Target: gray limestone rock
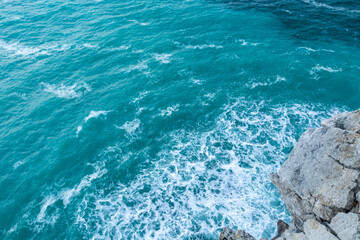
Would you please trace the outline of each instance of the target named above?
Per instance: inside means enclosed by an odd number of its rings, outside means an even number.
[[[302,230],[302,224],[308,219],[316,217],[329,222],[336,213],[343,210],[349,210],[353,208],[355,204],[355,194],[359,187],[357,181],[359,177],[359,172],[357,168],[360,166],[360,134],[347,130],[348,125],[351,129],[357,129],[356,126],[360,128],[360,120],[352,116],[350,119],[357,122],[358,124],[342,122],[341,128],[336,127],[336,121],[323,123],[323,127],[318,129],[308,129],[302,136],[277,174],[271,175],[272,181],[279,190],[286,205],[293,218],[296,227]],[[344,114],[341,119],[347,119]],[[360,113],[355,115],[360,118]]]
[[[224,228],[220,235],[219,240],[257,240],[249,234],[242,230],[237,230],[235,231],[229,228]]]
[[[341,240],[359,240],[360,238],[360,228],[359,215],[354,213],[347,213],[339,212],[332,220],[329,226],[337,235]]]
[[[308,239],[305,235],[305,234],[301,232],[299,233],[292,232],[288,231],[286,231],[283,236],[285,240],[308,240]]]
[[[338,128],[350,131],[351,132],[356,132],[360,130],[360,109],[352,112],[345,112],[334,116],[328,119],[324,120],[321,124],[323,127],[334,128]]]
[[[306,239],[311,240],[337,240],[339,239],[332,234],[330,232],[325,226],[314,219],[308,219],[304,224],[304,231]]]

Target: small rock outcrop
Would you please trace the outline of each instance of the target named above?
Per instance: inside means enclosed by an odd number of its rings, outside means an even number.
[[[242,230],[238,230],[234,231],[234,230],[228,228],[224,228],[220,235],[219,240],[256,240],[254,237]]]
[[[322,122],[321,128],[309,129],[303,134],[285,162],[278,172],[271,174],[270,178],[280,192],[283,199],[292,218],[289,228],[283,231],[278,230],[279,234],[272,239],[285,240],[301,239],[306,240],[360,240],[360,217],[359,213],[360,189],[360,110],[340,114]],[[252,239],[250,238],[232,238],[236,239]]]

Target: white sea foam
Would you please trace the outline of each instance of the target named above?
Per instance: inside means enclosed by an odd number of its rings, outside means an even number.
[[[137,116],[141,114],[142,111],[146,109],[146,108],[141,107],[139,108],[138,109],[136,113]]]
[[[127,50],[132,47],[130,46],[132,45],[122,45],[118,47],[108,48],[107,48],[104,50],[112,52],[113,51],[120,51]]]
[[[12,93],[9,95],[13,95],[18,97],[24,100],[28,99],[27,98],[27,94],[25,93],[21,93],[23,94],[18,93],[14,92],[16,93]]]
[[[43,44],[35,47],[33,46],[27,46],[19,42],[11,42],[11,43],[0,40],[0,53],[3,52],[7,54],[10,54],[10,56],[31,57],[36,57],[42,55],[50,55],[54,53],[55,52],[59,52],[68,50],[71,46],[68,44]]]
[[[200,96],[198,96],[196,101],[200,102],[202,106],[208,106],[210,102],[211,102],[215,99],[216,93],[207,93],[207,94]]]
[[[49,55],[49,52],[45,49],[43,49],[39,47],[30,47],[23,45],[18,42],[10,43],[0,40],[0,50],[4,50],[12,55],[19,56],[19,55],[25,57],[31,55],[36,55],[34,56],[43,55]]]
[[[304,51],[308,53],[313,52],[328,52],[332,53],[334,52],[333,50],[325,49],[315,49],[308,47],[298,47],[297,50],[302,51]]]
[[[360,14],[360,10],[352,9],[348,9],[343,7],[333,6],[324,3],[320,3],[313,0],[301,0],[304,2],[312,5],[316,7],[326,8],[334,11],[349,14]]]
[[[257,82],[256,79],[253,79],[248,83],[245,85],[251,89],[253,89],[257,87],[264,86],[271,86],[278,83],[287,81],[286,80],[286,78],[281,76],[277,75],[275,79],[275,81],[271,79],[267,79],[266,81],[262,82]]]
[[[78,137],[80,132],[81,132],[83,128],[80,124],[77,128],[76,135],[76,137]]]
[[[313,49],[309,47],[298,47],[299,50],[305,50],[309,52],[314,52],[319,51],[314,49]]]
[[[47,209],[53,205],[57,201],[61,200],[66,208],[70,203],[71,199],[79,195],[82,190],[90,186],[93,180],[100,178],[107,173],[107,169],[103,169],[98,166],[95,166],[95,171],[91,174],[84,176],[78,185],[74,186],[73,188],[67,189],[62,190],[55,194],[51,194],[45,197],[41,204],[40,210],[37,216],[36,222],[44,222],[53,225],[58,217],[59,216],[57,212],[49,214],[51,216],[47,216]]]
[[[268,233],[275,234],[276,228],[276,220],[281,219],[289,220],[284,205],[279,199],[279,195],[268,178],[269,173],[275,171],[285,159],[299,135],[305,128],[317,126],[322,119],[334,113],[336,109],[324,111],[327,107],[319,105],[297,104],[285,104],[270,106],[264,101],[254,101],[241,98],[232,100],[223,108],[224,112],[217,118],[215,126],[207,132],[176,130],[163,137],[162,141],[166,143],[157,154],[148,161],[151,165],[143,169],[127,184],[118,183],[117,188],[110,191],[101,191],[84,196],[76,214],[77,225],[86,238],[101,239],[202,239],[204,235],[216,238],[224,226],[243,228],[259,239],[265,229]],[[128,161],[129,156],[124,154],[120,146],[106,148],[102,156],[114,162],[111,156],[123,156],[123,161]],[[147,150],[136,154],[148,155]]]
[[[70,49],[71,47],[71,45],[69,44],[52,44],[50,45],[44,45],[45,49],[46,49],[51,52],[57,52],[66,51]]]
[[[195,74],[191,71],[187,71],[189,70],[181,69],[183,70],[179,70],[178,73],[181,77],[182,79],[187,80],[193,85],[200,85],[204,83],[206,81],[203,79],[199,78],[196,76],[193,75]]]
[[[142,53],[145,51],[142,49],[136,49],[132,50],[132,53]]]
[[[76,83],[72,85],[65,85],[62,83],[59,85],[55,84],[43,83],[44,82],[40,83],[44,86],[44,91],[55,95],[60,98],[70,99],[75,98],[82,96],[85,92],[90,92],[91,90],[90,86],[88,85],[84,82]]]
[[[132,101],[130,102],[135,103],[136,103],[142,99],[150,93],[150,91],[143,91],[141,92],[140,92],[138,97],[137,97]]]
[[[310,74],[313,75],[318,72],[323,71],[325,71],[331,73],[342,72],[342,68],[334,68],[322,66],[318,64],[310,70]]]
[[[167,64],[170,63],[172,54],[165,54],[167,53],[159,54],[155,53],[151,55],[156,59],[154,60],[158,61],[163,64]]]
[[[140,61],[136,64],[127,66],[119,70],[122,72],[131,73],[129,72],[135,71],[146,72],[147,68],[148,70],[148,66],[147,64],[148,60],[144,60]]]
[[[105,173],[106,175],[107,171],[106,169],[100,169],[98,166],[96,170],[94,173],[85,176],[78,185],[70,189],[67,189],[60,192],[60,195],[65,207],[69,204],[72,198],[77,196],[83,189],[90,186],[92,181],[96,179],[101,178]]]
[[[214,99],[216,95],[216,93],[207,93],[209,94],[205,94],[205,97],[209,99],[210,100]]]
[[[172,115],[173,112],[179,111],[179,109],[180,105],[178,104],[171,106],[166,109],[160,111],[160,116],[168,116]]]
[[[247,42],[247,41],[243,39],[240,39],[237,41],[241,43],[241,45],[246,46],[246,45],[255,46],[259,45],[259,43],[255,43]]]
[[[90,119],[94,118],[98,118],[101,115],[105,116],[110,112],[112,111],[90,111],[89,115],[88,116],[84,118],[85,123],[86,122]]]
[[[37,221],[39,222],[43,221],[44,217],[45,217],[47,208],[57,201],[58,200],[55,196],[51,195],[47,196],[46,196],[42,203],[42,204],[39,214],[37,216]]]
[[[210,44],[203,44],[201,45],[188,45],[184,47],[187,49],[200,49],[211,48],[220,49],[224,47],[220,45]]]
[[[94,49],[99,47],[97,44],[85,43],[81,45],[86,48]]]
[[[19,15],[12,15],[12,16],[6,19],[6,21],[15,21],[23,18],[23,16]]]
[[[190,80],[193,84],[201,85],[204,81],[205,80],[202,80],[191,77]]]
[[[13,164],[13,168],[15,169],[24,164],[26,162],[24,161],[17,161],[17,162]]]
[[[89,115],[84,118],[84,122],[87,123],[88,121],[89,120],[93,118],[97,118],[102,115],[102,116],[106,116],[109,112],[112,112],[112,110],[106,111],[92,111],[94,110],[90,111]],[[79,125],[77,128],[76,133],[76,137],[78,137],[80,132],[83,130],[83,125]]]
[[[136,20],[128,20],[128,21],[138,25],[145,26],[152,24],[149,22],[140,22]]]
[[[7,232],[7,236],[8,235],[16,231],[18,227],[18,223],[17,223],[11,227]]]
[[[275,83],[286,81],[286,78],[284,77],[282,77],[278,75],[277,74]]]
[[[134,119],[134,120],[129,122],[129,121],[126,122],[121,126],[120,127],[115,125],[116,127],[116,128],[125,130],[129,135],[132,135],[139,127],[141,123],[142,122],[138,119]]]

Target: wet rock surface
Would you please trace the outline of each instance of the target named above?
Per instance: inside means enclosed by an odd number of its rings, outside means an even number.
[[[322,122],[321,128],[309,129],[303,134],[285,162],[278,172],[271,174],[270,178],[280,192],[283,199],[292,218],[292,222],[289,227],[278,223],[278,235],[272,239],[287,240],[299,239],[308,240],[339,240],[360,240],[359,202],[360,198],[360,185],[359,181],[360,171],[360,110],[352,112],[343,113]],[[221,238],[225,239],[255,239],[253,238]]]

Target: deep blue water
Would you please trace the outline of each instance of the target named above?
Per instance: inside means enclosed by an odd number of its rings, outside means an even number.
[[[307,128],[319,126],[321,120],[339,112],[360,108],[360,5],[359,1],[309,0],[249,0],[229,1],[207,0],[172,1],[121,1],[110,0],[38,1],[0,0],[0,239],[216,239],[224,226],[242,228],[257,237],[274,237],[277,219],[291,220],[279,194],[268,178],[269,173],[277,170],[284,161],[298,138]]]

